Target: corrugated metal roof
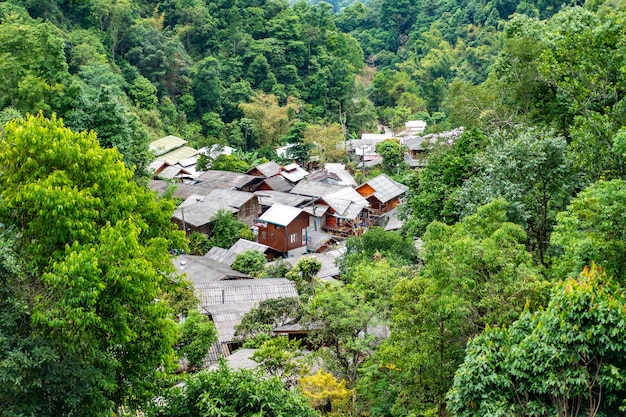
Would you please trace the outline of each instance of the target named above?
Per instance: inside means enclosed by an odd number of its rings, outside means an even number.
[[[385,174],[382,174],[370,180],[366,184],[375,190],[374,195],[380,201],[384,203],[394,198],[399,196],[408,191],[408,187],[394,180]]]
[[[220,248],[214,247],[206,254],[204,256],[208,258],[222,263],[231,266],[236,258],[237,255],[251,250],[255,250],[264,253],[270,248],[265,245],[243,239],[239,239],[230,249],[226,250]]]
[[[213,189],[207,196],[207,200],[218,201],[231,207],[238,208],[242,207],[244,205],[249,201],[258,198],[252,193],[246,192],[233,190],[219,189]]]
[[[324,215],[328,210],[330,206],[319,204],[314,204],[313,206],[309,205],[303,208],[304,211],[316,217],[320,217]]]
[[[241,322],[241,318],[259,302],[270,299],[298,297],[294,282],[284,278],[266,278],[262,279],[227,281],[216,281],[195,287],[200,299],[202,308],[210,314],[216,326],[219,341],[225,343],[233,340],[235,326]]]
[[[173,165],[177,164],[180,161],[197,155],[199,151],[195,149],[188,146],[184,146],[179,148],[178,148],[160,156],[159,155],[159,159],[165,160],[168,164]]]
[[[295,218],[303,212],[302,209],[281,204],[276,203],[269,208],[259,219],[260,221],[282,226],[286,226],[292,222]]]
[[[290,192],[292,194],[296,194],[313,197],[322,197],[326,195],[331,194],[340,190],[342,190],[347,187],[345,186],[320,182],[312,181],[303,180],[305,181],[301,181],[292,188]]]
[[[289,192],[295,185],[281,175],[277,175],[266,179],[263,182],[269,186],[272,190],[284,192]]]
[[[279,174],[280,170],[280,166],[275,162],[271,161],[264,163],[252,168],[258,170],[261,174],[268,178],[273,176]],[[252,171],[251,169],[249,172]]]
[[[238,210],[220,202],[214,201],[202,201],[175,209],[172,218],[180,220],[195,227],[199,227],[208,224],[215,215],[220,209],[224,209],[232,213],[238,212]]]
[[[172,179],[177,177],[186,176],[184,175],[189,176],[191,173],[183,168],[175,166],[168,166],[159,172],[157,175],[158,178],[168,179]]]
[[[345,169],[345,165],[338,163],[325,163],[325,169],[330,172],[334,173],[336,175],[340,178],[340,185],[356,186],[357,184],[352,175]]]
[[[213,184],[213,188],[232,189],[236,189],[241,188],[255,181],[260,181],[259,177],[255,177],[250,175],[227,171],[210,170],[200,174],[197,178],[197,180]]]
[[[304,178],[308,175],[307,171],[298,166],[297,167],[289,171],[281,171],[280,174],[288,180],[294,183],[298,182]],[[293,165],[295,164],[290,164]]]
[[[287,193],[278,191],[268,190],[261,190],[253,193],[258,196],[261,205],[266,206],[270,206],[276,203],[282,204],[294,207],[296,207],[308,202],[312,200],[310,197]]]
[[[156,156],[160,156],[165,154],[173,150],[181,147],[185,145],[187,141],[181,138],[172,135],[167,136],[151,142],[149,146],[150,151]]]
[[[321,198],[331,206],[338,216],[348,219],[355,219],[361,211],[364,208],[369,206],[369,202],[351,187],[342,187],[344,188]]]
[[[185,274],[188,280],[197,288],[216,281],[237,279],[252,279],[252,277],[246,274],[233,270],[229,267],[223,264],[203,256],[185,255],[181,255],[171,260],[179,274]]]

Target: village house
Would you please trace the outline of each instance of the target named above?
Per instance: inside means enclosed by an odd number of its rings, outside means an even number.
[[[234,262],[238,254],[242,254],[248,251],[257,251],[264,254],[268,259],[273,257],[272,249],[265,245],[243,239],[239,239],[231,248],[225,249],[215,246],[210,249],[203,257],[222,263],[230,267]]]
[[[253,226],[256,220],[261,213],[261,207],[257,196],[252,193],[234,190],[214,189],[205,196],[204,200],[211,201],[216,201],[233,208],[237,209],[237,218],[248,226]]]
[[[200,195],[192,195],[175,209],[172,217],[172,221],[177,224],[180,230],[184,230],[188,234],[194,232],[211,235],[211,222],[219,210],[225,210],[236,215],[239,210],[229,206],[219,201],[206,199],[206,196]]]
[[[375,216],[380,216],[396,208],[400,202],[400,198],[408,191],[408,187],[394,180],[385,174],[381,174],[356,188],[356,192],[368,200],[369,206],[369,211]]]
[[[309,213],[300,208],[279,204],[273,204],[258,220],[256,224],[258,228],[258,242],[268,246],[287,256],[299,254],[306,252],[307,235],[307,229],[309,226]]]

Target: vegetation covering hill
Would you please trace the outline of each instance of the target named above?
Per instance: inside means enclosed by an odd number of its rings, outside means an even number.
[[[0,400],[2,415],[98,415],[141,410],[149,415],[255,415],[273,408],[275,413],[398,416],[568,415],[575,409],[586,415],[618,415],[625,410],[626,231],[626,137],[624,108],[626,16],[623,1],[468,1],[375,0],[346,4],[251,0],[247,1],[13,0],[0,3]],[[402,147],[394,140],[379,148],[387,159],[381,169],[409,186],[400,234],[376,228],[349,239],[339,263],[343,285],[334,288],[314,280],[319,267],[309,259],[291,268],[278,264],[265,272],[295,280],[302,296],[288,305],[260,306],[246,321],[244,343],[260,347],[261,368],[282,380],[225,370],[188,377],[188,391],[175,387],[176,354],[195,364],[214,334],[205,320],[188,312],[195,303],[187,287],[172,277],[168,254],[187,245],[169,221],[174,204],[142,188],[150,139],[174,133],[200,146],[221,142],[242,149],[241,158],[273,157],[276,144],[299,143],[297,159],[306,160],[316,144],[322,161],[343,158],[332,142],[376,130],[379,122],[396,129],[409,119],[426,119],[430,133],[465,126],[461,138],[429,149],[428,163],[419,171],[404,169]],[[325,369],[315,374],[300,359],[310,354],[293,342],[270,338],[266,330],[287,314],[311,330],[306,346],[318,348],[312,361]],[[158,396],[170,399],[163,408],[150,400]],[[179,316],[187,316],[186,327],[176,323]]]

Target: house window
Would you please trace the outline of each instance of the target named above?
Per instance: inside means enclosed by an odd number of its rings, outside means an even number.
[[[267,232],[264,230],[262,230],[261,233],[261,239],[265,241],[266,239],[267,241]]]
[[[297,233],[293,233],[291,234],[290,235],[290,243],[292,244],[296,244],[294,243],[298,242],[298,235]]]

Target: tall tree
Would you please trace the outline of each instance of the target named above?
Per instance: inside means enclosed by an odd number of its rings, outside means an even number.
[[[132,181],[132,172],[125,168],[118,151],[101,149],[94,133],[73,133],[54,117],[49,120],[40,115],[10,122],[0,142],[1,221],[18,231],[20,236],[16,249],[24,266],[24,285],[32,290],[21,293],[25,300],[20,307],[22,327],[19,331],[23,341],[10,347],[6,357],[25,358],[34,344],[40,344],[40,360],[5,363],[19,370],[3,383],[2,404],[8,403],[18,414],[55,415],[79,414],[89,416],[114,411],[117,407],[152,395],[156,378],[172,364],[176,327],[171,311],[162,299],[166,292],[177,292],[179,284],[169,276],[173,271],[167,250],[184,246],[183,236],[172,228],[170,216],[174,206],[167,200],[155,201],[154,195]]]

